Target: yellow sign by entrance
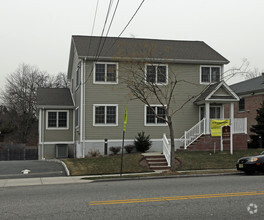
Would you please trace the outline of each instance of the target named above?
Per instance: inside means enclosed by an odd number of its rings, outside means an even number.
[[[223,120],[219,120],[211,119],[211,136],[221,136],[221,127],[223,126],[230,125],[230,121],[229,119]]]

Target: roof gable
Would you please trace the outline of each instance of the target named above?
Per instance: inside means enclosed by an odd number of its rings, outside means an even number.
[[[220,102],[239,101],[239,97],[232,91],[232,89],[223,81],[216,83],[208,86],[197,98],[194,102],[194,103],[199,104],[201,104],[208,101],[211,102]]]

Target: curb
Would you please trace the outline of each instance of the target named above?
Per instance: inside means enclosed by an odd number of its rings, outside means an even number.
[[[62,166],[63,166],[67,176],[70,176],[70,172],[67,167],[65,163],[63,161],[55,159],[46,159],[47,162],[54,162],[62,164]]]
[[[140,177],[136,177],[132,178],[130,177],[124,178],[126,177],[121,178],[117,178],[101,179],[92,179],[94,183],[95,182],[104,182],[119,181],[136,180],[143,180],[158,179],[162,179],[179,178],[197,177],[202,177],[219,176],[237,175],[241,174],[242,173],[235,172],[233,173],[220,173],[202,174],[196,174],[184,175],[180,175],[162,176],[158,176]],[[85,180],[87,179],[83,179],[81,180]]]

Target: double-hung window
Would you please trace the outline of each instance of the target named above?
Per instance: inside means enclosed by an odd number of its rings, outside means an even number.
[[[69,121],[68,117],[69,112],[67,111],[57,111],[49,110],[51,111],[47,111],[47,119],[46,128],[49,129],[68,129],[68,121]]]
[[[145,125],[166,125],[166,120],[165,122],[166,116],[166,112],[164,107],[162,106],[158,106],[152,105],[149,107],[150,106],[145,106]]]
[[[118,105],[112,104],[103,105],[99,104],[101,105],[94,105],[94,126],[117,126],[118,124]]]
[[[205,83],[207,84],[217,82],[219,82],[221,77],[221,67],[219,66],[201,66],[200,75],[200,79],[201,83]]]
[[[106,83],[113,84],[117,84],[118,82],[118,67],[117,63],[95,63],[94,70],[94,83],[99,83],[108,84]]]
[[[167,65],[151,64],[147,64],[146,67],[146,82],[156,84],[167,84],[168,74],[168,69]]]

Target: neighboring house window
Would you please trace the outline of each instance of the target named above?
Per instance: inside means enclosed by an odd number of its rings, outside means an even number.
[[[117,71],[117,63],[95,63],[94,78],[94,82],[97,83],[108,83],[113,84],[117,83],[118,74]]]
[[[118,105],[113,105],[109,104],[111,105],[94,105],[94,125],[102,125],[117,126],[118,124]]]
[[[150,64],[146,65],[146,82],[158,84],[167,84],[168,74],[168,72],[167,65],[162,65],[154,64],[148,65]]]
[[[208,83],[219,82],[220,80],[221,67],[211,66],[213,67],[209,66],[201,66],[201,74],[200,72],[201,83]]]
[[[78,106],[75,110],[75,126],[78,127],[79,125],[79,108]]]
[[[76,89],[77,89],[80,83],[81,71],[81,63],[79,63],[76,71]]]
[[[68,111],[47,111],[47,129],[68,129]]]
[[[166,125],[166,121],[163,119],[167,118],[166,117],[166,113],[164,107],[160,106],[154,106],[148,107],[150,106],[145,106],[145,125]],[[156,115],[159,116],[159,117],[156,117]],[[161,118],[159,118],[160,116]]]
[[[241,112],[245,111],[245,99],[243,98],[242,97],[239,101],[239,112]]]

